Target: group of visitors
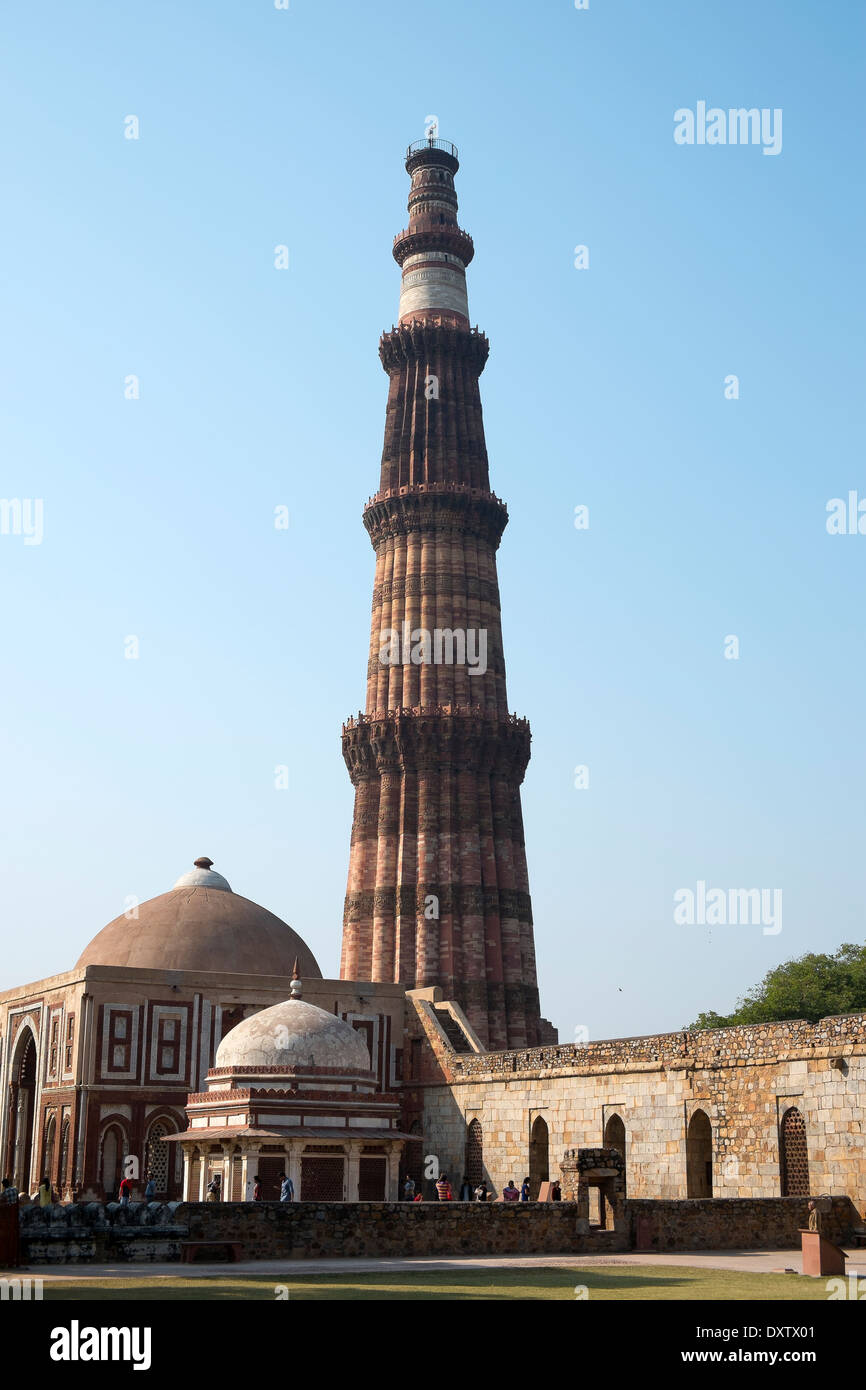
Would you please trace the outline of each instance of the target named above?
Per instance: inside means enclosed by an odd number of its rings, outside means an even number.
[[[279,1202],[294,1202],[294,1185],[292,1180],[284,1171],[280,1171],[278,1178],[280,1189]],[[264,1201],[261,1177],[257,1173],[253,1179],[253,1191],[252,1200],[256,1202]],[[219,1175],[216,1175],[215,1180],[219,1186]],[[220,1200],[218,1195],[212,1200]]]
[[[51,1186],[47,1177],[43,1177],[36,1192],[31,1199],[34,1204],[38,1202],[41,1207],[52,1205],[55,1199]],[[18,1203],[20,1199],[19,1190],[11,1178],[7,1177],[2,1180],[2,1191],[0,1191],[0,1199],[10,1203]]]
[[[48,1178],[44,1176],[31,1200],[43,1207],[51,1205],[55,1199]],[[0,1190],[0,1199],[8,1203],[18,1204],[20,1200],[20,1194],[19,1190],[10,1177],[2,1178],[2,1190]]]
[[[134,1191],[133,1180],[128,1177],[124,1177],[119,1184],[118,1194],[121,1206],[128,1207]],[[156,1197],[156,1185],[153,1176],[148,1173],[144,1191],[144,1202],[154,1201]]]
[[[487,1202],[490,1198],[490,1192],[485,1181],[481,1180],[474,1188],[465,1173],[460,1186],[460,1201],[470,1201]],[[531,1200],[530,1194],[531,1180],[526,1175],[519,1190],[513,1179],[509,1180],[501,1195],[502,1200],[510,1202],[518,1201],[527,1202]],[[452,1186],[447,1174],[443,1173],[435,1183],[437,1198],[440,1201],[454,1201]],[[417,1189],[414,1179],[408,1174],[403,1185],[403,1197],[405,1201],[419,1202],[423,1200],[423,1193]],[[556,1180],[551,1186],[550,1198],[554,1201],[561,1201],[562,1197],[560,1183]]]
[[[34,1204],[38,1202],[39,1206],[46,1207],[55,1203],[58,1199],[51,1186],[48,1177],[43,1176],[37,1191],[32,1198]],[[0,1189],[0,1200],[11,1203],[20,1203],[20,1192],[10,1177],[2,1178],[2,1189]],[[125,1176],[120,1182],[117,1195],[122,1207],[128,1207],[134,1191],[133,1180]],[[144,1190],[144,1202],[150,1202],[156,1199],[156,1184],[152,1175],[148,1173]]]

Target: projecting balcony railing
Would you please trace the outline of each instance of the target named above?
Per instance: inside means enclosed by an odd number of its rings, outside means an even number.
[[[458,155],[457,147],[448,141],[429,138],[413,142],[408,146],[406,156],[407,158],[426,149],[442,150],[456,159]]]
[[[375,723],[428,716],[450,716],[473,721],[485,721],[492,724],[499,724],[528,730],[528,719],[515,713],[508,713],[504,717],[490,714],[480,706],[447,705],[399,707],[366,713],[359,710],[358,716],[350,716],[342,726],[342,733],[346,734],[358,727],[368,726]]]

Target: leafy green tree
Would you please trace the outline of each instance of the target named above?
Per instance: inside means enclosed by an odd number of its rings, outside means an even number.
[[[730,1015],[721,1015],[713,1011],[702,1012],[690,1026],[692,1031],[743,1024],[752,1024],[801,1018],[813,1023],[826,1016],[866,1010],[866,945],[842,944],[833,955],[809,953],[776,967],[740,999]]]

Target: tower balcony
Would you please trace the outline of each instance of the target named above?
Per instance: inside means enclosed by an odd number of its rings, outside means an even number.
[[[409,255],[435,250],[453,254],[466,268],[474,256],[474,243],[471,236],[454,223],[436,222],[431,217],[420,217],[412,225],[398,233],[394,240],[392,254],[397,263],[402,266]]]
[[[458,156],[457,147],[452,143],[444,140],[427,137],[425,139],[413,142],[408,146],[406,154],[407,159],[422,151],[430,149],[442,150],[450,154],[456,160]]]
[[[411,143],[407,148],[405,166],[410,176],[416,168],[426,164],[447,168],[453,174],[458,170],[459,164],[457,147],[448,141],[428,138]]]

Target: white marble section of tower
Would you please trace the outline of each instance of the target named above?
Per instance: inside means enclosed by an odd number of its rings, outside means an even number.
[[[408,202],[409,226],[395,238],[394,255],[402,269],[399,322],[403,324],[422,319],[444,319],[462,327],[470,326],[465,270],[474,253],[473,239],[459,227],[457,220],[458,203],[454,185],[454,176],[459,166],[455,147],[446,141],[429,139],[408,147],[406,166],[412,180]]]

